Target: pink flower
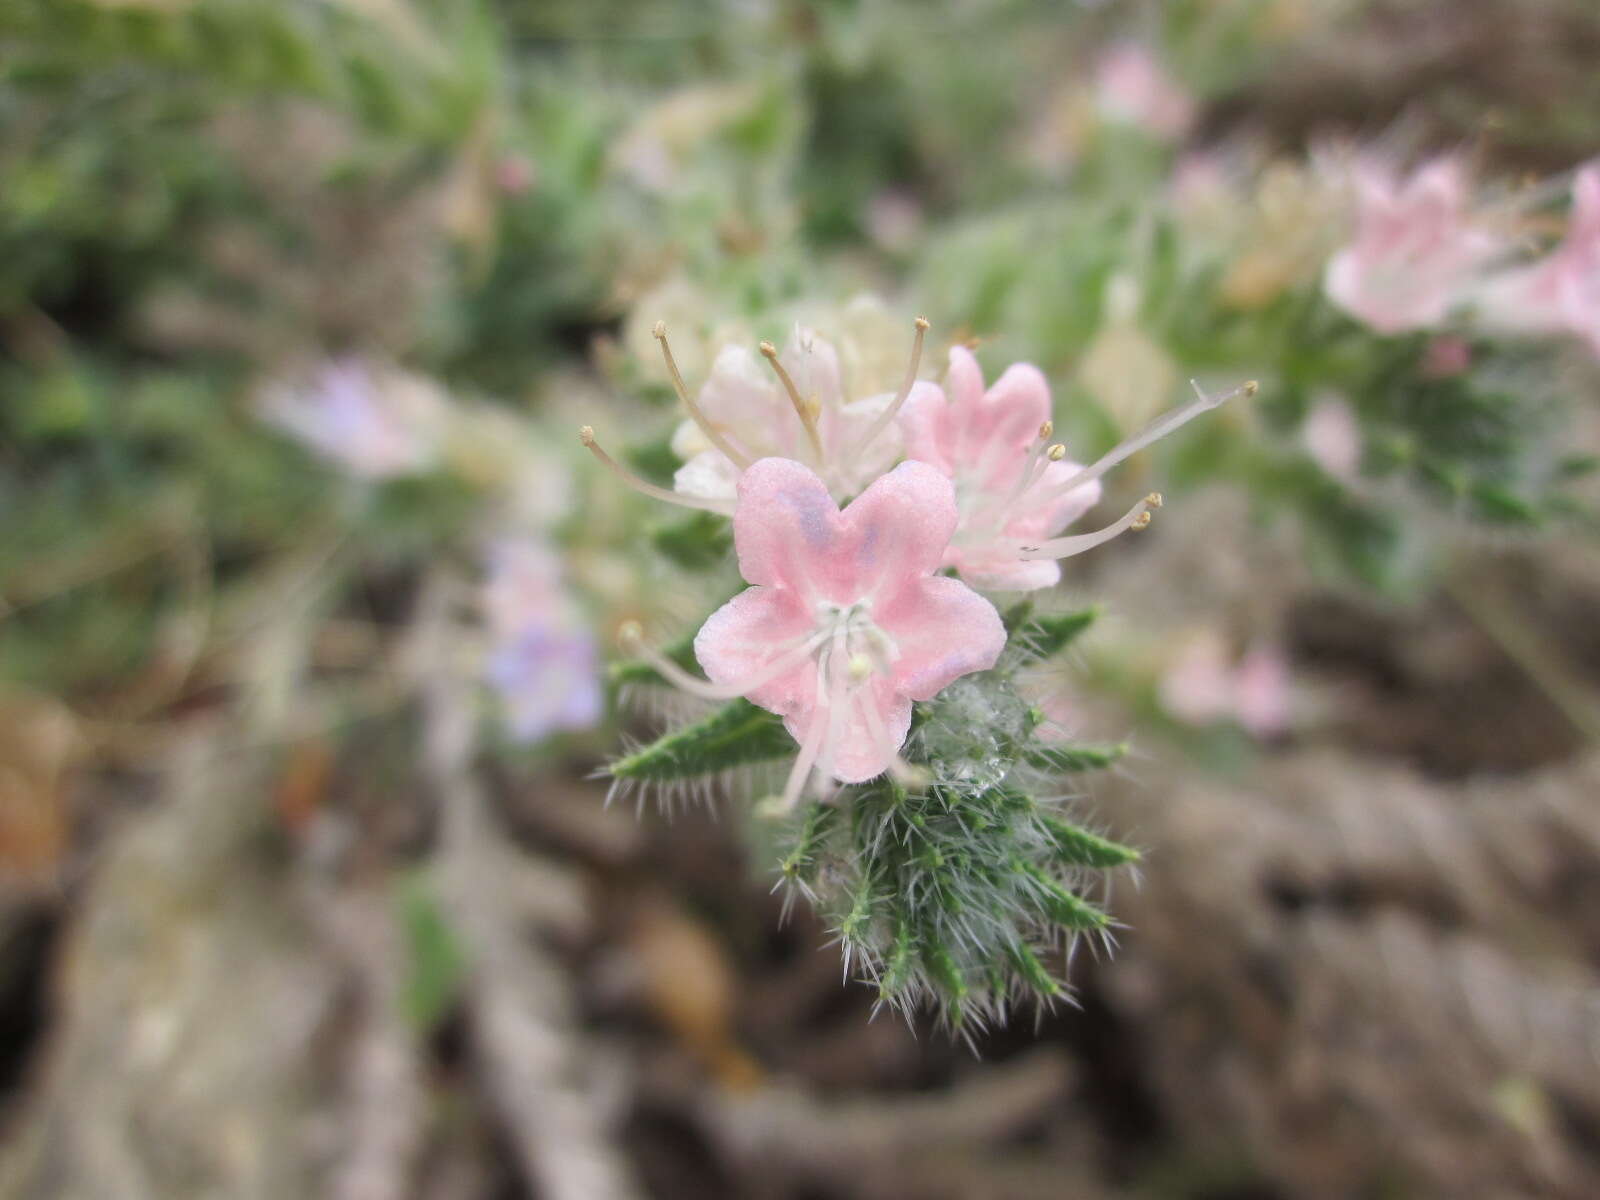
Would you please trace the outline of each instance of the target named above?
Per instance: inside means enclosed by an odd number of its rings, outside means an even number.
[[[860,782],[905,766],[897,756],[909,730],[913,701],[930,700],[957,677],[993,667],[1005,643],[1005,629],[993,606],[961,582],[934,574],[958,519],[950,481],[925,464],[904,463],[877,480],[841,512],[817,474],[794,460],[767,458],[754,463],[740,478],[733,526],[740,571],[751,586],[712,615],[695,638],[695,652],[712,683],[705,685],[656,654],[651,660],[675,682],[711,699],[742,696],[782,717],[801,748],[784,794],[787,804],[796,803],[813,769],[842,782]]]
[[[1506,331],[1534,333],[1573,333],[1585,339],[1595,354],[1600,355],[1600,164],[1581,170],[1574,184],[1573,204],[1567,235],[1562,244],[1542,261],[1501,274],[1486,284],[1478,303],[1485,323]]]
[[[1106,50],[1097,61],[1095,72],[1095,95],[1098,108],[1107,118],[1133,125],[1163,139],[1176,140],[1185,134],[1194,121],[1195,107],[1192,97],[1170,77],[1160,60],[1145,46],[1137,42],[1122,42]]]
[[[690,394],[670,349],[664,322],[657,322],[652,333],[660,343],[670,379],[688,416],[673,435],[672,448],[686,463],[676,472],[672,491],[645,482],[618,463],[600,447],[590,426],[580,430],[580,439],[600,463],[636,491],[674,504],[732,514],[739,478],[752,464],[766,457],[790,458],[811,468],[837,500],[853,497],[900,458],[900,432],[895,419],[909,397],[938,391],[937,385],[916,380],[928,321],[917,318],[909,365],[899,391],[851,399],[844,388],[839,356],[830,343],[799,324],[782,353],[766,341],[758,347],[772,369],[767,373],[748,350],[734,344],[721,349],[698,396]]]
[[[1358,474],[1363,452],[1363,436],[1354,411],[1342,397],[1326,396],[1315,403],[1307,415],[1302,428],[1302,437],[1306,450],[1319,467],[1330,477],[1347,483],[1353,481]]]
[[[833,345],[808,328],[797,326],[781,354],[764,342],[762,349],[771,369],[743,346],[723,347],[695,401],[684,400],[693,417],[680,427],[673,446],[688,459],[673,480],[675,491],[703,499],[733,498],[741,470],[763,457],[783,457],[806,463],[824,480],[832,494],[841,499],[855,494],[899,457],[897,430],[885,414],[903,402],[893,392],[850,400],[844,387],[839,358]],[[908,385],[913,395],[938,387],[921,381]]]
[[[1264,643],[1251,647],[1235,664],[1221,635],[1210,629],[1195,634],[1159,680],[1158,695],[1162,706],[1177,719],[1198,726],[1231,719],[1255,737],[1265,739],[1284,733],[1290,726],[1291,692],[1289,664],[1280,650]]]
[[[1100,476],[1125,458],[1239,391],[1207,397],[1163,415],[1087,468],[1065,460],[1064,446],[1048,444],[1053,431],[1050,390],[1042,372],[1030,364],[1013,364],[985,391],[981,369],[971,352],[959,346],[950,350],[947,395],[935,389],[911,396],[901,414],[908,457],[934,466],[953,481],[960,520],[942,560],[976,586],[1005,590],[1030,590],[1054,585],[1061,576],[1056,560],[1086,551],[1130,528],[1143,528],[1161,497],[1150,494],[1110,527],[1091,533],[1066,537],[1053,536],[1091,509],[1101,498]]]
[[[1354,240],[1329,261],[1324,280],[1325,292],[1334,303],[1381,334],[1394,334],[1437,325],[1463,297],[1475,273],[1498,248],[1496,238],[1467,224],[1467,183],[1459,163],[1443,158],[1426,165],[1401,184],[1385,167],[1370,162],[1357,169],[1357,222]]]

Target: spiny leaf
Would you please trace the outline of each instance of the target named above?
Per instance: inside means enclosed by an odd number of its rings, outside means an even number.
[[[923,945],[921,955],[923,962],[935,984],[958,1006],[968,995],[968,987],[964,974],[946,946],[939,942],[929,941]]]
[[[914,940],[908,923],[901,919],[896,924],[895,936],[888,954],[885,969],[880,982],[880,996],[886,999],[892,998],[902,991],[910,980],[913,967]]]
[[[1075,894],[1032,864],[1019,862],[1016,867],[1032,879],[1040,908],[1051,921],[1071,929],[1102,929],[1110,922],[1104,912]]]
[[[607,772],[615,779],[662,781],[706,775],[735,766],[784,758],[793,754],[796,746],[779,717],[739,698],[697,723],[666,734],[652,744],[613,762]]]
[[[1053,978],[1030,946],[1020,941],[1008,948],[1008,956],[1017,973],[1035,992],[1048,996],[1058,995],[1061,989],[1059,983]]]
[[[1036,615],[1020,623],[1013,632],[1019,644],[1033,656],[1042,659],[1051,657],[1063,650],[1098,619],[1101,609],[1092,606],[1075,612]]]
[[[1030,747],[1025,756],[1028,764],[1038,769],[1061,773],[1075,773],[1101,769],[1111,766],[1125,756],[1128,750],[1128,742],[1104,745],[1050,745],[1041,743]]]
[[[818,863],[818,854],[823,841],[838,819],[841,810],[835,805],[813,804],[807,810],[794,845],[781,861],[780,869],[784,877],[808,882],[814,877]]]
[[[1141,860],[1141,855],[1137,850],[1112,841],[1058,818],[1041,815],[1040,822],[1047,834],[1058,860],[1066,863],[1101,868],[1110,868]]]

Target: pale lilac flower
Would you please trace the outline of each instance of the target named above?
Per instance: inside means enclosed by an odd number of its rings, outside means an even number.
[[[1357,218],[1354,240],[1332,257],[1325,272],[1325,292],[1334,303],[1378,332],[1390,335],[1438,325],[1465,296],[1476,274],[1499,248],[1498,239],[1470,224],[1467,211],[1468,185],[1461,165],[1453,159],[1437,159],[1419,169],[1403,182],[1382,165],[1370,161],[1356,168]]]
[[[264,391],[260,403],[261,417],[361,478],[376,480],[425,471],[437,463],[449,406],[441,390],[429,380],[391,367],[378,367],[354,357],[325,364],[306,384],[277,384]]]
[[[1051,395],[1043,374],[1031,364],[1014,364],[986,391],[979,364],[969,350],[958,346],[950,351],[946,393],[933,389],[911,397],[901,415],[908,457],[932,465],[953,481],[959,514],[959,525],[942,559],[975,586],[1005,590],[1030,590],[1054,585],[1061,577],[1057,560],[1088,550],[1130,528],[1144,528],[1161,497],[1151,493],[1105,530],[1067,537],[1054,536],[1097,504],[1101,495],[1100,476],[1130,455],[1240,391],[1253,392],[1255,385],[1217,396],[1204,397],[1164,415],[1086,468],[1065,460],[1065,446],[1052,442]]]
[[[1127,41],[1116,44],[1102,53],[1095,67],[1095,98],[1098,109],[1105,118],[1134,126],[1165,140],[1178,140],[1188,131],[1195,117],[1195,105],[1192,97],[1170,75],[1149,47],[1137,42]]]
[[[490,551],[488,572],[480,601],[491,643],[485,676],[500,698],[509,730],[520,740],[536,740],[558,730],[579,730],[595,725],[604,711],[597,645],[566,587],[560,560],[548,547],[534,541],[507,541],[497,543]]]
[[[1561,245],[1540,262],[1505,272],[1487,283],[1479,298],[1479,311],[1486,324],[1505,331],[1542,334],[1569,333],[1582,337],[1596,354],[1600,356],[1600,164],[1581,170],[1574,184],[1572,209],[1566,238]]]
[[[1307,453],[1328,476],[1344,482],[1353,481],[1358,475],[1363,452],[1363,437],[1355,412],[1346,400],[1336,395],[1327,395],[1316,401],[1307,415],[1302,427],[1302,437]]]
[[[817,474],[792,459],[764,458],[742,472],[733,524],[740,572],[752,586],[711,615],[695,639],[695,653],[712,682],[698,681],[657,652],[643,651],[669,680],[708,699],[741,696],[781,716],[800,748],[783,796],[787,805],[796,803],[814,769],[824,778],[854,784],[888,771],[911,772],[898,756],[910,726],[913,701],[930,700],[957,677],[992,667],[1005,644],[1005,629],[993,605],[958,580],[935,575],[958,518],[950,481],[926,464],[905,462],[877,480],[841,511]]]
[[[698,395],[691,395],[678,370],[662,322],[655,327],[672,382],[689,417],[674,434],[673,449],[687,460],[675,475],[673,491],[655,487],[626,471],[599,447],[591,428],[580,433],[584,445],[606,466],[636,490],[666,501],[732,514],[739,477],[753,463],[767,457],[788,458],[808,466],[839,501],[855,495],[900,457],[900,431],[894,420],[908,399],[938,390],[937,385],[916,379],[927,322],[917,319],[910,362],[900,390],[851,400],[845,392],[839,357],[831,343],[799,324],[781,354],[770,342],[759,344],[770,370],[763,369],[755,355],[740,345],[723,347]]]

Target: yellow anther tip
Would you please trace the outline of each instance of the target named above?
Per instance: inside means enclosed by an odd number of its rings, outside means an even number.
[[[1145,497],[1145,502],[1151,509],[1158,509],[1162,507],[1164,502],[1163,497],[1159,492],[1152,492]]]
[[[620,623],[617,632],[618,641],[625,647],[632,647],[641,642],[643,637],[643,627],[638,621],[630,619]]]
[[[652,330],[653,336],[658,339],[665,339],[667,331],[665,321],[659,320],[654,323]]]
[[[920,316],[916,318],[914,323],[917,330],[922,331],[926,331],[930,326],[929,321],[924,317]]]
[[[1047,440],[1052,436],[1054,428],[1053,421],[1046,421],[1039,427],[1038,434],[1040,440]]]
[[[778,353],[773,343],[766,341],[759,342],[758,348],[761,354],[770,359],[775,359]]]
[[[1059,462],[1065,457],[1066,451],[1064,444],[1056,443],[1047,450],[1046,455],[1051,462]]]
[[[1253,397],[1259,392],[1259,382],[1254,380],[1246,382],[1243,386],[1243,392],[1246,397]]]
[[[1130,528],[1136,531],[1146,529],[1151,523],[1152,517],[1150,512],[1147,511],[1142,513],[1135,519]]]
[[[592,446],[595,442],[595,434],[593,428],[588,425],[583,425],[578,432],[578,436],[581,443],[585,446]]]

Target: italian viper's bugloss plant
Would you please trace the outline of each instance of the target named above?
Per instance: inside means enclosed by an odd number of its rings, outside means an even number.
[[[1132,453],[1255,385],[1198,398],[1166,414],[1088,466],[1069,462],[1054,432],[1049,385],[1037,367],[1016,363],[988,387],[969,348],[952,347],[943,385],[918,378],[928,322],[917,319],[905,379],[894,393],[852,397],[833,347],[813,330],[797,326],[784,351],[761,342],[769,375],[743,347],[722,348],[697,394],[683,382],[662,324],[654,331],[688,421],[674,441],[685,460],[670,491],[639,478],[604,450],[588,425],[580,439],[600,463],[633,489],[698,511],[688,521],[701,541],[715,541],[726,522],[745,589],[711,613],[693,636],[655,647],[631,621],[620,632],[630,658],[611,667],[612,685],[633,692],[673,689],[714,707],[609,764],[614,794],[680,794],[724,778],[750,802],[782,887],[816,906],[840,940],[846,966],[877,986],[881,1002],[908,1012],[927,1005],[959,1030],[1003,1019],[1020,999],[1048,1003],[1063,993],[1054,965],[1084,933],[1109,942],[1113,921],[1096,898],[1139,854],[1082,825],[1069,801],[1078,774],[1114,763],[1123,747],[1076,744],[1027,699],[1029,671],[1060,653],[1094,620],[1093,610],[1059,612],[1016,596],[1058,583],[1060,561],[1148,523],[1161,498],[1152,492],[1107,527],[1084,534],[1062,532],[1100,501],[1100,477]],[[980,588],[1014,593],[1003,612]]]

